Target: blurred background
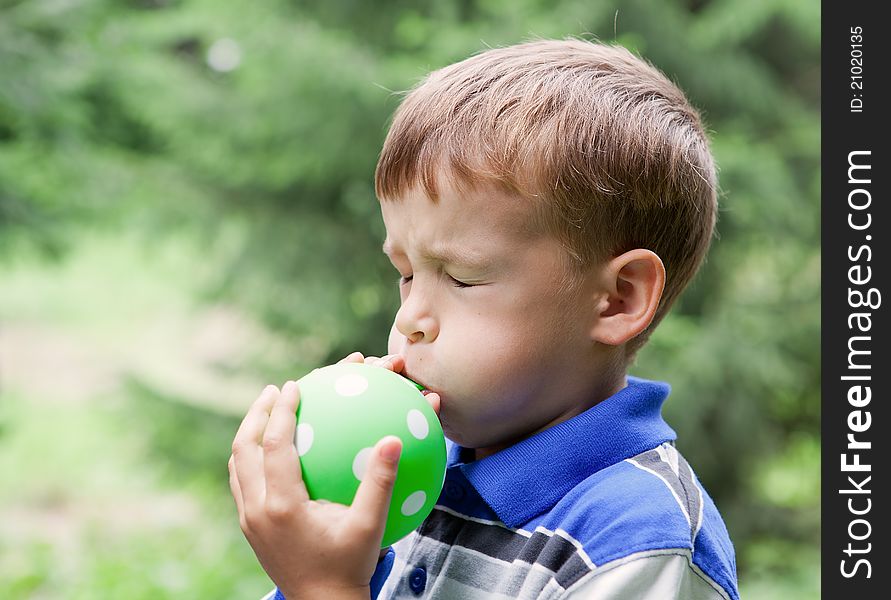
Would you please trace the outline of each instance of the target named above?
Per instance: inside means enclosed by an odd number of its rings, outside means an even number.
[[[820,6],[805,0],[613,0],[237,1],[210,0],[0,0],[0,598],[65,599],[260,598],[271,586],[242,537],[228,490],[226,464],[239,419],[266,382],[280,384],[356,350],[380,356],[397,302],[396,274],[379,251],[384,232],[373,191],[373,168],[399,95],[428,72],[486,48],[541,37],[581,36],[626,45],[665,71],[703,112],[721,171],[719,236],[701,273],[640,355],[631,373],[673,383],[665,417],[679,433],[679,445],[720,507],[735,543],[743,597],[754,599],[812,599],[819,596],[819,103]]]

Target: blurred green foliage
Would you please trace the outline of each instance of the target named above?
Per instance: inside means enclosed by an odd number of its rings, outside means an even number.
[[[485,48],[540,37],[582,36],[625,44],[669,74],[701,110],[713,136],[722,189],[718,238],[702,271],[641,354],[633,373],[669,381],[674,389],[665,413],[679,434],[679,445],[721,508],[736,545],[741,579],[760,598],[818,594],[819,494],[819,146],[819,10],[808,1],[675,0],[584,2],[577,0],[469,0],[373,2],[272,0],[251,3],[202,0],[1,0],[0,13],[0,262],[32,247],[59,258],[87,231],[129,231],[149,248],[175,236],[188,236],[199,250],[181,259],[204,274],[194,293],[207,302],[236,302],[291,341],[287,359],[254,365],[260,376],[277,382],[356,350],[381,354],[397,300],[394,272],[380,252],[383,230],[373,192],[373,166],[400,95],[428,72]],[[174,469],[172,483],[190,472],[196,481],[215,480],[231,431],[221,436],[215,418],[137,382],[130,390],[152,431],[147,444]],[[157,539],[142,549],[95,566],[97,581],[147,551],[168,552]],[[196,440],[196,453],[181,457],[172,441],[188,433]],[[38,566],[13,585],[39,587]],[[144,590],[117,597],[162,597]],[[43,551],[36,548],[32,564],[41,565]]]

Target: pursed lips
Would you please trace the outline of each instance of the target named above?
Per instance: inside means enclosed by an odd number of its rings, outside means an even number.
[[[420,380],[409,373],[403,370],[403,375],[408,379],[416,384],[422,388],[421,393],[425,396],[432,392],[434,390],[429,389],[426,384],[425,384]]]

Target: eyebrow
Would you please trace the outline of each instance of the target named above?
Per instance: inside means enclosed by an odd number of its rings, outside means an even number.
[[[420,253],[424,259],[438,262],[448,264],[476,267],[482,267],[490,264],[491,261],[482,256],[457,248],[441,247],[426,248]],[[382,250],[388,257],[395,253],[402,253],[391,242],[388,238],[383,243]]]

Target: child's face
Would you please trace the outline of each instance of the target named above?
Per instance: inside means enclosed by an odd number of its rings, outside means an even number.
[[[552,237],[527,233],[528,210],[523,200],[493,189],[462,194],[442,185],[441,195],[436,205],[417,190],[395,202],[383,202],[381,208],[387,232],[385,249],[402,277],[400,288],[401,304],[390,333],[388,352],[405,356],[405,374],[441,396],[441,421],[448,437],[463,446],[477,448],[480,457],[584,410],[603,379],[598,370],[605,364],[603,352],[590,338],[597,288],[588,281],[570,293],[559,291],[565,272],[561,243]]]

